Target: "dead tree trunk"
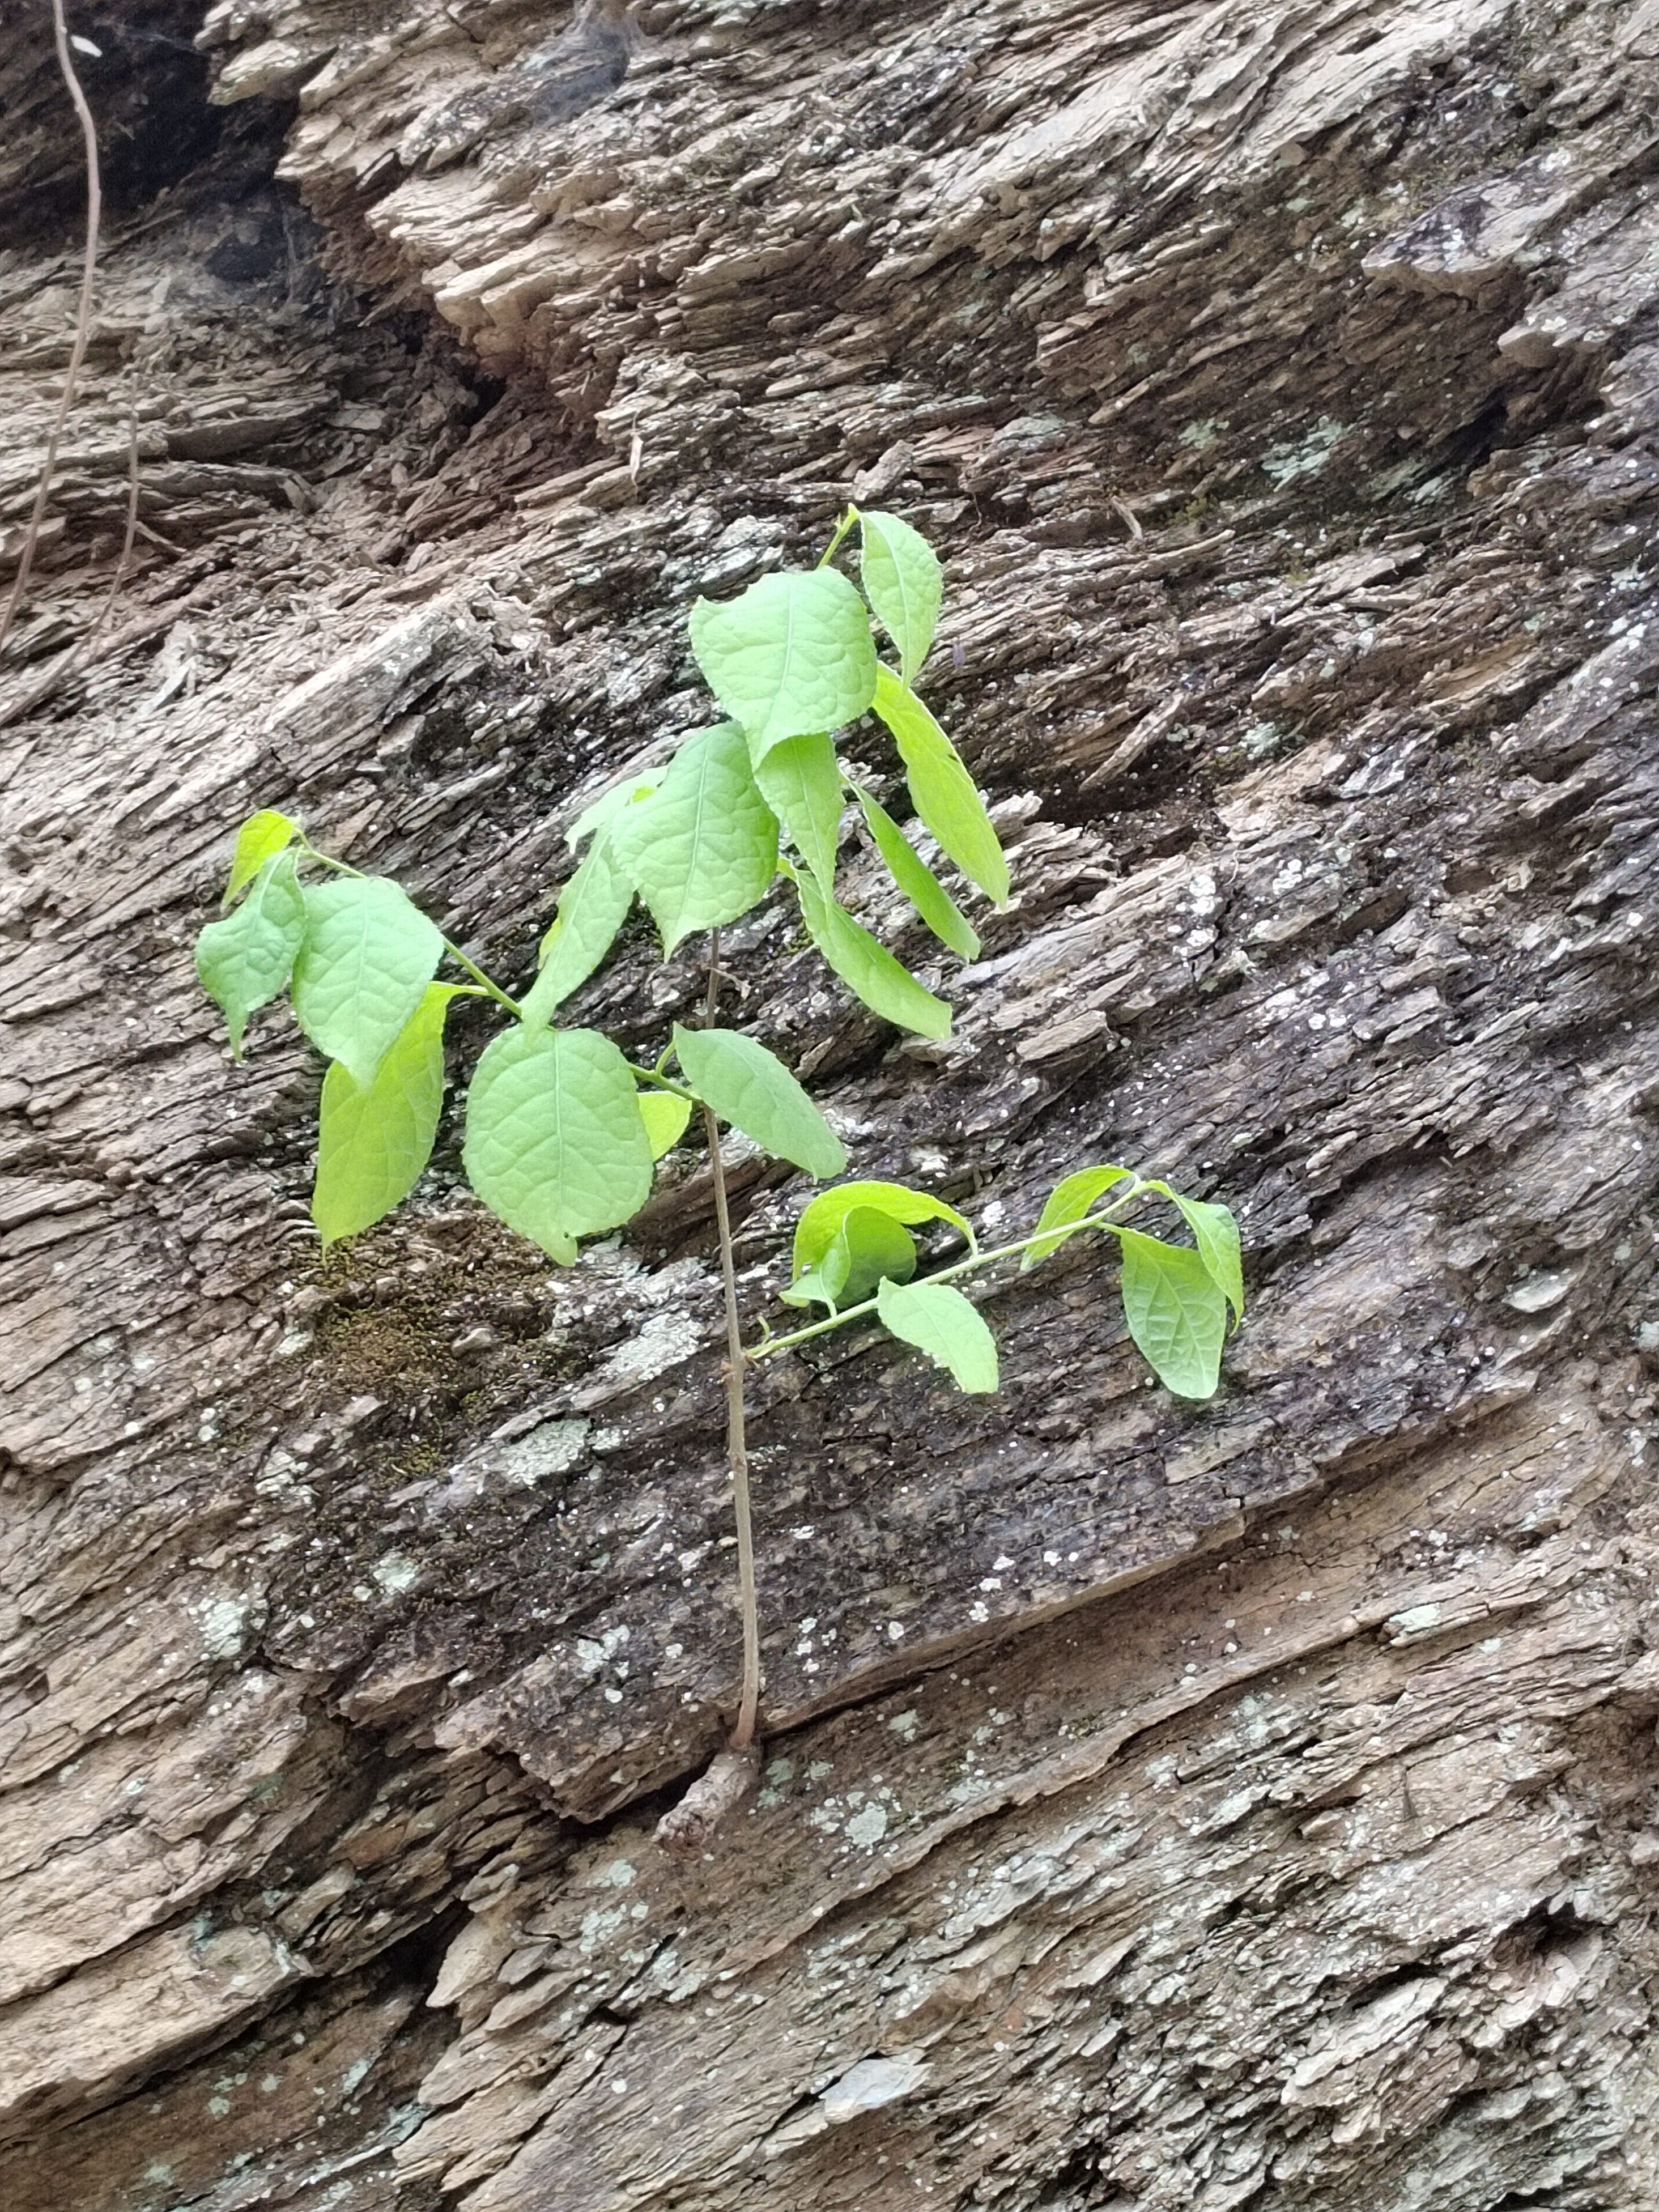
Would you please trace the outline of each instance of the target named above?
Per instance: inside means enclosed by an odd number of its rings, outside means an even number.
[[[647,50],[581,113],[536,122],[520,63],[560,21],[513,1],[228,0],[154,1],[78,20],[113,197],[88,368],[0,686],[0,1241],[4,1340],[0,2199],[14,2212],[247,2207],[1175,2212],[1650,2209],[1657,2200],[1650,1432],[1654,1361],[1659,623],[1650,542],[1659,489],[1659,12],[1641,4],[911,0],[902,7],[651,0]],[[938,1047],[856,1016],[773,908],[736,949],[751,1018],[840,1118],[860,1175],[916,1175],[1017,1220],[1070,1168],[1119,1158],[1216,1191],[1244,1218],[1255,1306],[1211,1406],[1144,1389],[1097,1255],[1076,1251],[999,1293],[1006,1395],[966,1402],[872,1340],[841,1338],[763,1370],[752,1423],[766,1623],[766,1787],[713,1856],[686,1869],[651,1847],[653,1820],[718,1741],[738,1668],[707,1177],[672,1176],[635,1234],[560,1272],[480,1216],[448,1136],[415,1203],[321,1270],[304,1216],[317,1069],[283,1018],[232,1069],[188,958],[241,812],[280,805],[360,864],[397,872],[474,953],[526,974],[576,810],[618,766],[696,714],[684,610],[818,545],[848,491],[921,521],[949,552],[951,599],[930,689],[998,800],[1019,886]],[[79,147],[39,0],[1,30],[0,562],[15,562],[70,333]],[[645,1044],[698,988],[643,941],[578,1008]],[[750,1313],[771,1294],[799,1193],[751,1170],[740,1199]],[[135,570],[85,666],[67,659],[110,581],[136,437],[141,496]]]

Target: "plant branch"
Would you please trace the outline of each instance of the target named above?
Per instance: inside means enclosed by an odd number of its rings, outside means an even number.
[[[71,58],[64,0],[52,0],[54,33],[58,64],[80,121],[84,142],[88,185],[86,240],[76,327],[63,392],[47,439],[40,481],[25,533],[17,573],[0,617],[0,648],[3,646],[14,625],[32,569],[63,432],[65,428],[90,336],[94,289],[101,216],[101,186],[96,126]]]
[[[829,565],[844,541],[854,526],[859,518],[857,507],[850,504],[845,513],[839,518],[833,535],[817,564],[821,568]]]
[[[502,1006],[516,1018],[520,1018],[521,1011],[518,1002],[495,983],[484,970],[475,963],[451,940],[445,937],[444,942],[447,951],[481,986],[487,995]]]
[[[728,1751],[744,1753],[753,1742],[757,1721],[760,1679],[758,1602],[745,1431],[744,1360],[727,1198],[717,1116],[705,1103],[702,1113],[709,1152],[720,1250],[726,1328],[727,1449],[736,1523],[743,1635],[743,1674],[738,1718],[728,1741]],[[719,973],[719,931],[710,932],[709,969],[703,1027],[717,1026]]]
[[[1061,1226],[1034,1231],[1024,1237],[994,1248],[972,1250],[964,1258],[925,1278],[929,1282],[944,1283],[1005,1258],[1024,1253],[1040,1242],[1066,1238],[1089,1228],[1111,1231],[1117,1225],[1115,1218],[1151,1186],[1138,1177],[1133,1189],[1103,1212]],[[771,1336],[744,1355],[750,1361],[757,1361],[835,1330],[878,1310],[878,1297],[873,1295],[816,1323],[783,1335]]]
[[[653,1069],[647,1069],[629,1062],[630,1071],[638,1080],[693,1104],[700,1103],[693,1092]]]

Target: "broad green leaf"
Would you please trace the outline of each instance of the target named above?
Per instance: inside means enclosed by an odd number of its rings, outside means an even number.
[[[947,855],[999,907],[1006,903],[1010,885],[1006,859],[977,788],[951,742],[919,698],[884,665],[878,670],[874,709],[890,731],[904,763],[910,793],[918,816]]]
[[[635,887],[613,857],[610,833],[601,833],[561,893],[554,921],[542,939],[540,971],[520,1004],[520,1018],[527,1028],[541,1027],[554,1010],[583,982],[605,957],[632,904]]]
[[[999,1381],[997,1349],[992,1333],[975,1306],[951,1285],[927,1281],[901,1285],[884,1280],[878,1288],[878,1312],[884,1325],[895,1335],[922,1350],[938,1364],[948,1370],[964,1393],[994,1393]]]
[[[943,579],[939,562],[928,543],[909,525],[890,514],[860,511],[860,573],[865,592],[879,621],[898,649],[905,683],[911,683],[922,666],[932,644],[943,596]]]
[[[1116,1166],[1100,1166],[1076,1172],[1062,1180],[1047,1200],[1037,1224],[1038,1242],[1032,1243],[1021,1260],[1021,1272],[1029,1271],[1054,1252],[1066,1239],[1071,1226],[1085,1218],[1097,1199],[1114,1185],[1130,1177],[1130,1170]],[[1042,1232],[1054,1231],[1052,1236]]]
[[[239,1059],[248,1017],[275,998],[288,982],[305,934],[306,904],[291,857],[285,851],[267,860],[258,871],[240,905],[226,919],[206,925],[199,933],[195,950],[196,969],[204,988],[226,1015],[233,1054]]]
[[[804,919],[810,934],[829,964],[866,1007],[897,1026],[937,1039],[949,1036],[952,1018],[950,1006],[927,991],[879,942],[819,887],[809,871],[801,868],[795,876]]]
[[[627,805],[650,795],[660,781],[661,771],[653,769],[626,778],[608,788],[585,809],[566,833],[566,842],[573,850],[597,830],[605,827]]]
[[[870,794],[860,788],[858,797],[864,817],[895,884],[936,937],[967,961],[977,957],[981,940],[951,897],[905,837],[899,826]]]
[[[797,1224],[792,1256],[792,1278],[798,1282],[809,1268],[817,1267],[834,1242],[847,1215],[856,1208],[872,1209],[901,1224],[915,1225],[933,1219],[947,1220],[973,1245],[974,1235],[969,1222],[954,1206],[927,1194],[887,1182],[860,1180],[842,1184],[815,1197],[804,1210]]]
[[[327,1057],[342,1062],[362,1089],[371,1085],[383,1057],[413,1016],[445,949],[442,935],[394,881],[382,877],[340,877],[305,890],[306,933],[295,964],[292,994],[296,1017],[307,1036]]]
[[[464,1164],[473,1189],[497,1216],[562,1262],[574,1259],[576,1237],[618,1226],[635,1214],[650,1192],[653,1158],[630,1069],[615,1044],[591,1030],[529,1031],[516,1026],[494,1039],[479,1060],[467,1100]]]
[[[744,728],[757,762],[772,745],[792,737],[833,731],[857,719],[871,704],[877,678],[877,661],[865,603],[848,577],[832,568],[765,575],[732,601],[718,604],[700,599],[693,607],[690,624],[693,653],[705,678],[724,709]]]
[[[823,734],[791,738],[772,746],[756,763],[755,773],[759,789],[802,858],[820,884],[833,887],[843,800],[843,787],[832,740]]]
[[[428,987],[414,1016],[386,1054],[371,1085],[362,1089],[337,1060],[330,1066],[322,1087],[317,1170],[311,1214],[321,1234],[324,1249],[374,1224],[410,1192],[430,1157],[440,1117],[445,1077],[443,1030],[447,1007],[457,987],[433,983]]]
[[[844,1212],[825,1251],[781,1296],[787,1303],[800,1306],[820,1301],[834,1310],[866,1298],[884,1278],[897,1282],[908,1281],[919,1262],[916,1247],[908,1231],[889,1213],[870,1206],[854,1206]]]
[[[818,1180],[845,1172],[847,1159],[842,1143],[791,1072],[765,1047],[749,1036],[722,1029],[688,1030],[676,1024],[673,1032],[674,1050],[691,1088],[721,1119],[750,1137],[769,1152],[789,1160]]]
[[[222,902],[222,910],[228,908],[242,889],[274,855],[285,850],[297,834],[299,825],[285,815],[274,810],[262,810],[246,819],[239,830],[228,882]]]
[[[1237,1223],[1230,1210],[1222,1204],[1194,1200],[1178,1193],[1160,1181],[1147,1187],[1162,1194],[1178,1208],[1194,1233],[1198,1250],[1211,1276],[1226,1297],[1236,1321],[1242,1318],[1244,1308],[1241,1240]]]
[[[1122,1250],[1121,1290],[1126,1319],[1133,1339],[1162,1382],[1176,1395],[1194,1399],[1206,1399],[1216,1391],[1227,1322],[1227,1300],[1196,1249],[1170,1245],[1127,1227],[1116,1231]]]
[[[733,921],[767,893],[777,868],[777,822],[756,787],[743,732],[728,722],[692,734],[678,748],[656,793],[614,817],[608,838],[617,866],[638,890],[654,917],[668,953],[688,934]]]
[[[636,1095],[653,1160],[660,1159],[683,1137],[691,1115],[693,1102],[671,1092],[653,1089],[641,1089]]]

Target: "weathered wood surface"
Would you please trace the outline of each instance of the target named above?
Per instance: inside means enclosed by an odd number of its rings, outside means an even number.
[[[1659,428],[1656,9],[1444,4],[654,6],[625,82],[555,131],[526,127],[511,72],[560,25],[536,9],[241,0],[197,18],[159,0],[87,67],[116,171],[98,328],[0,711],[63,666],[61,688],[0,729],[0,1243],[5,1346],[0,2199],[28,2212],[249,2206],[1083,2208],[1649,2208],[1657,2199],[1650,1478],[1656,1300],[1654,434]],[[705,1177],[677,1171],[637,1233],[561,1273],[479,1218],[447,1141],[416,1205],[319,1274],[303,1211],[316,1067],[276,1018],[232,1070],[188,963],[241,811],[282,804],[356,861],[398,872],[480,957],[526,972],[576,809],[608,774],[697,714],[684,608],[818,544],[848,488],[915,517],[950,553],[951,597],[929,690],[998,799],[1019,883],[942,1047],[903,1043],[850,1010],[774,907],[735,940],[743,1015],[798,1061],[868,1173],[915,1174],[1012,1224],[1070,1167],[1123,1157],[1224,1195],[1246,1223],[1255,1305],[1213,1406],[1185,1409],[1143,1385],[1096,1255],[1075,1250],[995,1294],[1007,1391],[962,1401],[886,1346],[843,1338],[763,1371],[755,1394],[770,1760],[758,1802],[689,1869],[648,1844],[655,1814],[718,1741],[737,1672]],[[0,562],[12,562],[70,331],[75,139],[38,9],[2,29]],[[579,1005],[644,1044],[694,1000],[694,957],[655,967],[644,939]],[[751,1311],[777,1284],[798,1189],[749,1170],[741,1246]],[[58,663],[97,612],[118,541],[136,418],[141,559],[87,672]],[[436,163],[431,120],[459,100],[486,123],[468,159]],[[879,927],[902,927],[852,852],[848,890]]]

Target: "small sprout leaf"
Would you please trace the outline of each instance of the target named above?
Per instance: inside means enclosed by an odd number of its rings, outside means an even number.
[[[1195,1200],[1176,1192],[1160,1182],[1148,1186],[1164,1194],[1180,1212],[1193,1231],[1198,1250],[1211,1276],[1227,1298],[1236,1322],[1243,1317],[1245,1298],[1243,1278],[1241,1240],[1237,1224],[1230,1210],[1221,1204]]]
[[[843,1213],[828,1246],[816,1263],[804,1270],[789,1291],[782,1294],[787,1302],[800,1306],[817,1301],[835,1309],[855,1304],[869,1296],[884,1277],[896,1282],[908,1281],[919,1262],[916,1245],[906,1229],[889,1214],[872,1207],[854,1206]]]
[[[653,769],[627,777],[610,787],[584,809],[566,833],[566,842],[573,850],[610,822],[628,805],[647,797],[655,790],[661,779],[661,770]]]
[[[819,884],[833,887],[843,801],[842,781],[831,738],[823,733],[790,738],[772,746],[756,763],[755,774],[760,790],[794,847]]]
[[[878,670],[874,708],[891,732],[905,766],[909,791],[919,817],[951,860],[999,907],[1006,904],[1010,888],[1007,864],[981,795],[951,742],[919,698],[884,665]]]
[[[881,1181],[854,1181],[817,1195],[804,1210],[797,1224],[792,1257],[792,1288],[782,1294],[790,1304],[803,1304],[823,1295],[820,1289],[805,1287],[809,1273],[820,1284],[826,1277],[824,1261],[848,1215],[855,1210],[873,1211],[898,1224],[914,1225],[937,1218],[949,1221],[973,1245],[973,1233],[968,1221],[957,1209],[926,1193]],[[895,1280],[907,1279],[908,1271],[888,1270]],[[839,1301],[840,1286],[830,1296]]]
[[[951,1285],[927,1280],[902,1285],[884,1279],[877,1291],[878,1317],[895,1336],[922,1350],[939,1365],[948,1370],[964,1393],[994,1393],[999,1379],[997,1348],[992,1333],[974,1304]]]
[[[481,1058],[468,1095],[464,1163],[474,1191],[498,1217],[563,1263],[574,1260],[576,1237],[616,1227],[630,1218],[650,1193],[653,1157],[631,1072],[618,1048],[599,1032],[587,1030],[531,1031],[517,1025],[495,1038]]]
[[[341,1061],[361,1089],[370,1088],[384,1056],[413,1017],[445,948],[441,934],[395,882],[385,878],[348,876],[306,888],[306,934],[295,964],[292,993],[296,1016],[307,1037],[329,1058]]]
[[[556,1008],[583,982],[605,957],[632,904],[635,886],[613,858],[609,833],[601,833],[562,889],[554,921],[541,941],[539,972],[520,1006],[521,1018],[527,1028],[540,1028]]]
[[[912,526],[892,514],[861,510],[860,573],[865,592],[880,623],[898,649],[904,683],[911,683],[923,665],[932,644],[943,599],[943,577],[939,562],[929,544]]]
[[[617,868],[641,895],[658,925],[667,953],[687,935],[731,922],[763,897],[776,872],[778,822],[755,785],[743,731],[728,722],[694,733],[680,745],[654,794],[619,811],[609,826],[609,844]]]
[[[254,878],[269,860],[287,848],[298,833],[299,824],[285,815],[274,810],[262,810],[247,818],[238,831],[229,875],[222,902],[222,911],[229,908],[243,888]]]
[[[898,960],[822,889],[808,870],[795,872],[804,921],[815,944],[830,967],[867,1007],[896,1026],[938,1039],[949,1036],[952,1019],[950,1006],[927,990]]]
[[[843,1173],[848,1164],[842,1143],[791,1072],[760,1042],[737,1032],[720,1029],[688,1030],[676,1024],[673,1033],[674,1049],[691,1089],[720,1117],[771,1153],[787,1159],[818,1180]]]
[[[320,1232],[324,1249],[380,1221],[412,1190],[430,1155],[440,1117],[445,1078],[443,1030],[447,1010],[456,987],[428,984],[414,1016],[386,1054],[371,1085],[361,1089],[341,1062],[331,1063],[322,1087],[317,1173],[312,1203],[312,1218]]]
[[[198,934],[195,951],[196,969],[204,988],[226,1015],[233,1054],[239,1058],[248,1018],[254,1011],[272,1000],[287,985],[306,932],[306,895],[298,882],[291,856],[281,850],[260,866],[241,904],[225,919],[206,925]]]
[[[678,1143],[686,1130],[693,1108],[693,1102],[672,1092],[644,1087],[636,1093],[653,1161],[659,1159]]]
[[[690,636],[696,663],[724,709],[744,728],[757,761],[775,744],[793,737],[835,730],[855,720],[870,706],[876,682],[876,657],[865,603],[849,580],[836,568],[765,574],[734,600],[718,604],[699,599],[690,614]]]
[[[1208,1399],[1217,1389],[1227,1322],[1227,1300],[1198,1251],[1172,1245],[1127,1228],[1116,1230],[1122,1250],[1121,1291],[1126,1319],[1133,1340],[1165,1386],[1178,1396]]]
[[[899,826],[870,794],[860,788],[858,797],[864,817],[895,884],[934,935],[966,961],[976,958],[980,950],[980,939],[952,898],[906,838]]]
[[[1059,1183],[1046,1202],[1037,1224],[1037,1240],[1030,1245],[1021,1261],[1021,1272],[1029,1271],[1057,1249],[1074,1227],[1087,1215],[1097,1199],[1115,1184],[1131,1178],[1131,1170],[1119,1166],[1100,1166],[1076,1172]]]

